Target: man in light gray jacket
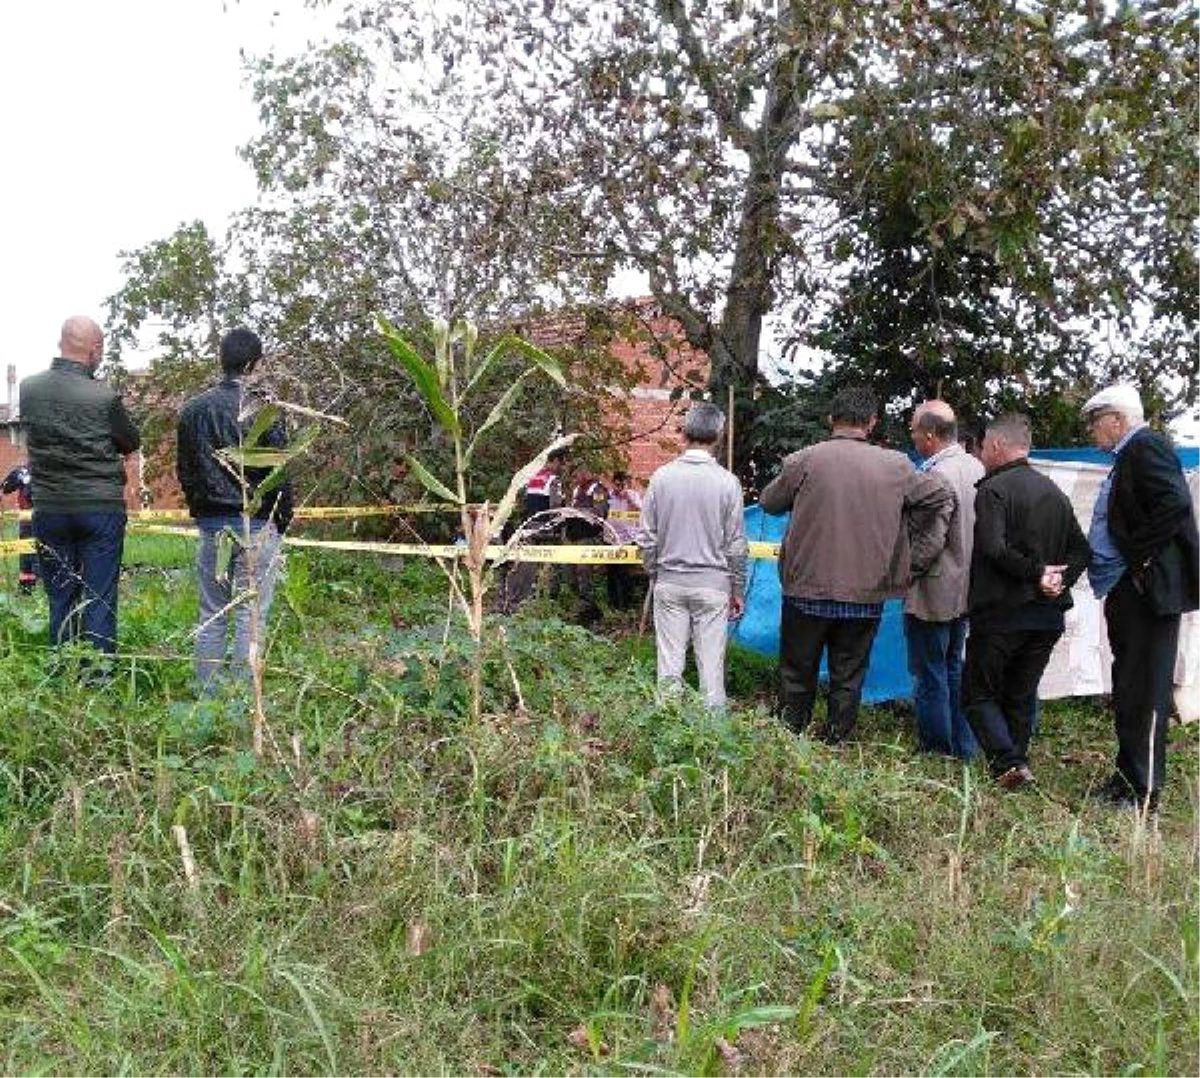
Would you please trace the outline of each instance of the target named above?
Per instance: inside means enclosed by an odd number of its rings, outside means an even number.
[[[963,657],[967,628],[966,612],[974,525],[975,484],[986,475],[982,463],[959,444],[957,422],[952,408],[945,401],[931,400],[917,406],[909,426],[914,446],[923,459],[919,469],[943,480],[955,495],[955,505],[949,524],[946,544],[927,573],[912,584],[905,603],[905,632],[909,671],[911,675],[919,741],[921,749],[971,759],[980,749],[960,703]]]
[[[639,531],[635,537],[653,590],[658,680],[666,691],[680,690],[688,641],[692,641],[702,695],[710,708],[725,706],[724,665],[728,621],[743,614],[747,555],[741,490],[736,478],[713,458],[725,429],[725,413],[710,402],[691,407],[684,420],[685,452],[653,473],[644,499]]]

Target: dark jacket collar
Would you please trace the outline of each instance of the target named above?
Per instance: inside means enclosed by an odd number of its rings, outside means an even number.
[[[1021,467],[1029,467],[1029,457],[1019,457],[990,471],[981,479],[976,484],[977,487],[1010,470]]]
[[[85,364],[63,357],[57,357],[52,360],[51,369],[71,373],[89,379],[94,379],[95,368]]]

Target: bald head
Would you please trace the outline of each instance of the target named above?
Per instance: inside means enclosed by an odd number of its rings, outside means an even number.
[[[77,315],[67,319],[62,326],[59,348],[60,355],[64,358],[93,367],[98,366],[103,352],[103,334],[98,324],[89,317]]]
[[[927,458],[956,443],[958,434],[956,418],[953,409],[944,401],[935,399],[924,402],[917,406],[912,418],[910,429],[915,447],[922,457]]]

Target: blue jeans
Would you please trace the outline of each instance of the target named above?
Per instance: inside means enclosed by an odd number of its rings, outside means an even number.
[[[967,619],[962,617],[946,622],[927,621],[906,613],[905,622],[908,668],[913,680],[913,693],[920,746],[923,750],[948,754],[964,759],[972,759],[979,751],[979,744],[967,721],[962,704],[961,691],[964,647],[967,631]]]
[[[89,643],[101,652],[112,654],[116,651],[118,584],[127,516],[123,510],[103,512],[34,512],[33,531],[39,546],[40,562],[50,610],[50,638],[52,647],[77,640]]]
[[[280,562],[280,536],[274,524],[260,519],[235,516],[199,517],[200,539],[197,556],[200,609],[195,644],[195,672],[201,695],[212,694],[217,688],[229,652],[228,635],[231,620],[234,628],[231,667],[235,676],[248,678],[253,657],[263,655],[266,646],[265,629]],[[222,573],[217,572],[222,533],[227,531],[230,548],[228,565]],[[247,522],[249,526],[249,545],[246,541]]]

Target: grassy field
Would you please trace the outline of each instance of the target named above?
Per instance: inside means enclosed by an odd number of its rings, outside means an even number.
[[[1112,735],[1096,701],[1050,704],[1035,749],[1036,791],[1004,796],[986,784],[982,770],[914,754],[910,720],[899,710],[867,710],[859,743],[835,750],[786,735],[765,712],[771,665],[746,654],[733,657],[737,705],[728,717],[709,716],[692,701],[655,706],[651,646],[620,623],[595,636],[541,611],[493,623],[483,724],[466,722],[468,644],[434,572],[417,563],[389,567],[336,555],[293,555],[277,599],[266,689],[274,750],[264,762],[251,754],[246,700],[236,695],[201,704],[192,695],[187,657],[195,601],[186,542],[131,539],[121,597],[122,672],[102,691],[47,673],[44,600],[0,593],[0,1068],[5,1073],[476,1073],[1197,1074],[1197,731],[1172,732],[1170,788],[1159,830],[1085,803],[1086,789],[1107,776]]]

